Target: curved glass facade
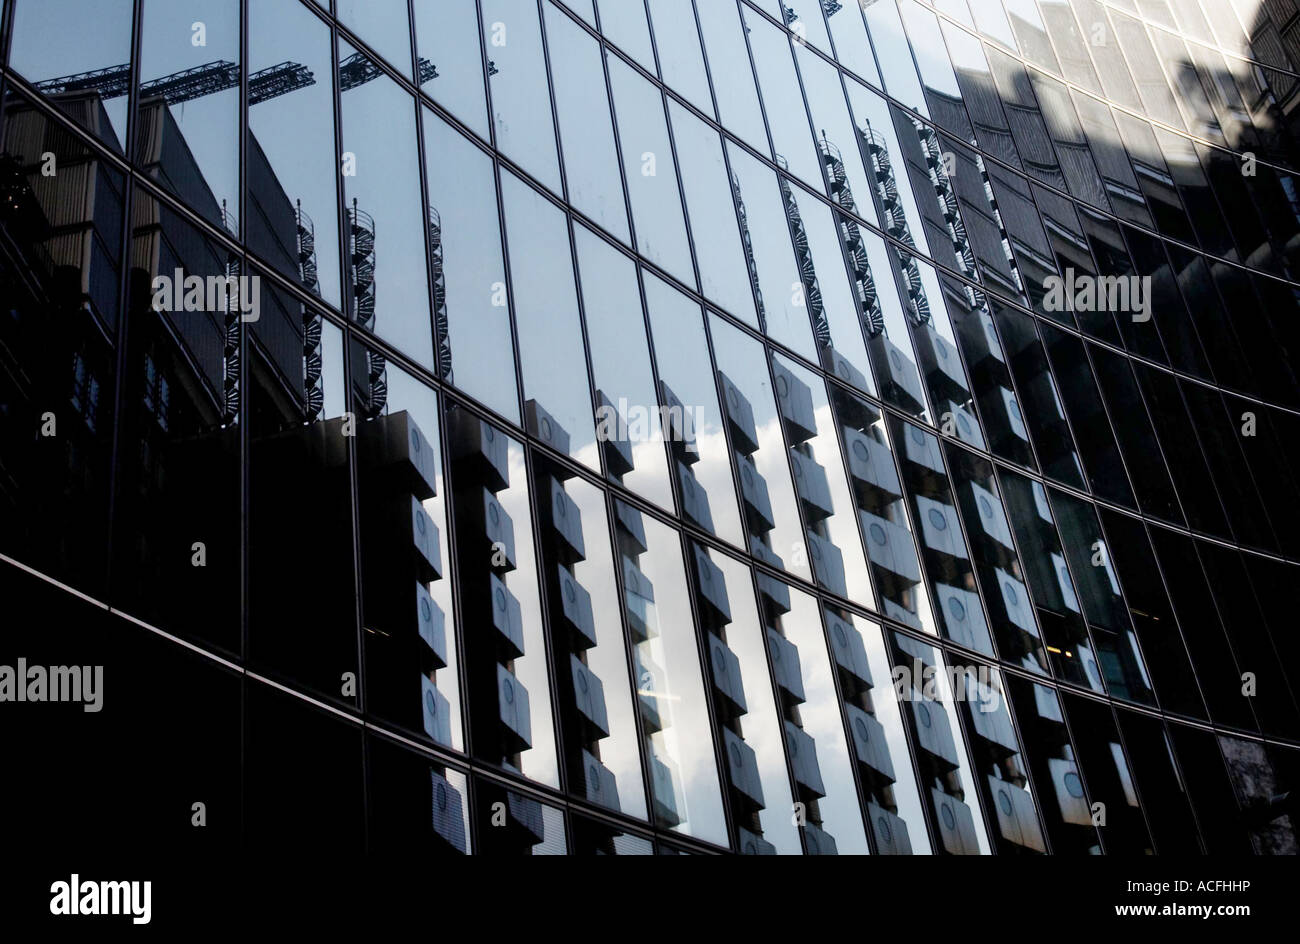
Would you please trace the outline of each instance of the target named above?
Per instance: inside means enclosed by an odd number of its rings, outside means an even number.
[[[205,844],[462,854],[1033,854],[1297,852],[1292,792],[1300,785],[1300,662],[1288,589],[1300,579],[1300,7],[1288,0],[5,0],[0,158],[0,579],[13,620],[0,663],[103,666],[103,710],[29,712],[18,742],[46,771],[25,787],[34,829],[71,797],[81,764],[104,763],[96,831],[187,848],[191,814],[211,817]],[[123,738],[143,755],[130,771],[109,760]],[[84,744],[75,761],[49,744]]]

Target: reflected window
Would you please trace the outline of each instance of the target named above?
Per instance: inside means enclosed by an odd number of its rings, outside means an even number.
[[[678,533],[616,500],[617,548],[623,588],[623,610],[633,645],[632,659],[647,762],[650,770],[654,820],[660,827],[724,845],[728,840],[712,739],[700,736],[700,725],[708,712]]]
[[[463,625],[476,628],[463,639],[471,751],[483,760],[553,787],[560,785],[537,565],[523,445],[460,406],[448,409],[446,425],[451,455],[451,503],[456,532],[453,542],[458,561],[459,605]]]
[[[727,442],[709,350],[699,305],[650,273],[643,274],[659,376],[660,427],[669,447],[670,474],[677,480],[683,518],[739,547],[745,547]]]
[[[765,635],[756,605],[750,569],[731,558],[691,541],[687,564],[693,576],[696,603],[708,656],[714,703],[736,831],[736,844],[741,854],[800,854],[801,848],[797,829],[787,811],[792,809],[792,796],[784,754],[781,750],[780,718],[768,674]]]
[[[348,26],[390,63],[400,73],[409,77],[411,72],[410,27],[406,0],[336,0],[335,9],[339,21]]]
[[[737,5],[729,2],[716,3],[704,2],[696,6],[721,124],[763,154],[769,153],[768,138],[750,61],[745,27],[742,23]]]
[[[582,225],[574,225],[583,302],[596,394],[596,436],[603,456],[607,475],[668,510],[674,507],[665,456],[663,416],[659,408],[638,285],[636,264]]]
[[[627,648],[619,616],[620,606],[604,493],[557,464],[536,455],[533,474],[542,550],[542,583],[549,613],[551,650],[558,688],[565,768],[570,791],[598,805],[645,819],[647,815],[638,736],[636,698],[630,683]]]
[[[818,579],[834,592],[847,596],[841,552],[814,532],[805,536],[791,481],[791,463],[800,461],[787,455],[771,380],[761,345],[714,315],[710,317],[710,330],[714,344],[718,381],[741,493],[748,545],[756,557],[806,578],[810,576],[810,565],[818,568]],[[824,478],[809,460],[805,474],[821,483]]]
[[[993,648],[971,561],[968,540],[945,470],[939,438],[916,426],[890,417],[894,442],[901,445],[901,466],[904,483],[911,499],[909,505],[927,573],[932,583],[938,623],[947,639],[990,656]],[[990,517],[995,521],[1003,519],[1000,507],[993,510]]]
[[[1060,527],[1066,557],[1077,579],[1081,608],[1089,626],[1108,691],[1114,697],[1151,705],[1156,702],[1137,636],[1128,618],[1115,566],[1111,560],[1111,548],[1101,531],[1095,510],[1091,505],[1052,488],[1049,497]]]
[[[798,74],[795,69],[788,34],[742,6],[742,12],[774,147],[777,164],[819,191],[823,188],[820,164],[814,147]]]
[[[1093,806],[1086,790],[1074,744],[1056,690],[1007,674],[1006,680],[1015,714],[1024,739],[1025,752],[1039,800],[1039,806],[1053,853],[1059,855],[1098,855],[1102,853]]]
[[[935,840],[935,852],[950,855],[989,855],[989,843],[963,735],[955,709],[955,697],[968,697],[963,689],[954,689],[954,677],[959,685],[967,677],[965,672],[950,673],[939,650],[902,633],[892,631],[887,634],[894,666],[892,673],[896,694],[913,733],[922,791],[930,811]]]
[[[1003,659],[1030,671],[1045,674],[1047,670],[1047,659],[1033,607],[1025,590],[1025,577],[992,464],[962,449],[947,444],[946,451],[952,472],[958,502],[971,544],[973,561],[999,653]]]
[[[449,568],[450,549],[447,520],[447,486],[442,470],[442,438],[437,396],[426,386],[395,366],[387,366],[381,384],[365,380],[373,371],[375,354],[354,342],[351,350],[360,523],[367,709],[446,748],[465,750],[460,692],[460,652]]]
[[[934,631],[934,619],[922,578],[899,475],[886,423],[879,408],[832,385],[829,397],[848,469],[850,487],[869,564],[871,581],[879,610],[887,616],[928,632]],[[935,456],[916,452],[916,444],[906,440],[901,447],[922,461],[935,462]]]
[[[662,77],[666,85],[680,93],[697,108],[712,118],[714,113],[702,47],[691,0],[648,0]]]
[[[1047,493],[1042,483],[999,469],[999,478],[1016,541],[1020,548],[1028,579],[1028,592],[1036,611],[1050,665],[1057,676],[1100,692],[1106,691],[1100,666],[1083,618],[1074,582],[1057,534]],[[1003,592],[1013,591],[1017,597],[1024,595],[1025,586],[1006,585]]]
[[[529,795],[481,778],[476,778],[476,808],[478,816],[479,853],[486,856],[567,855],[564,812]]]
[[[778,183],[773,172],[734,144],[729,144],[727,150],[732,169],[732,183],[751,282],[754,288],[761,323],[769,336],[811,360],[816,360],[805,288],[789,235],[787,194],[788,182]]]
[[[874,597],[859,534],[856,509],[846,479],[835,423],[821,378],[792,360],[774,355],[772,366],[778,408],[789,452],[793,479],[806,527],[806,550],[816,581],[831,592],[863,605],[873,606]]]
[[[889,688],[893,678],[880,625],[840,609],[827,606],[824,615],[858,773],[866,803],[865,811],[877,854],[885,855],[930,854],[932,850],[905,730],[902,709],[904,705]]]
[[[813,597],[762,574],[757,580],[772,672],[777,688],[787,753],[795,785],[795,819],[801,823],[806,855],[866,854],[869,850],[847,740],[818,604]]]
[[[994,844],[999,854],[1021,855],[1040,854],[1048,851],[1038,815],[1036,799],[1029,777],[1028,762],[1021,751],[1002,674],[983,664],[957,665],[950,661],[950,667],[958,681],[954,689],[970,735],[978,791],[996,824]]]
[[[1079,753],[1095,818],[1100,813],[1099,824],[1105,825],[1099,830],[1107,855],[1153,855],[1154,851],[1134,779],[1128,764],[1124,745],[1115,723],[1112,707],[1075,695],[1064,694],[1062,698]]]

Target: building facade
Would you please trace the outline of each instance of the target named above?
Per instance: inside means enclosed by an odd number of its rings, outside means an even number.
[[[1288,596],[1300,569],[1300,241],[1300,6],[1286,0],[5,0],[0,130],[0,582],[6,602],[0,664],[19,666],[0,720],[25,764],[26,830],[186,851],[280,846],[348,854],[1058,854],[1295,853],[1300,760],[1300,658]],[[30,666],[102,666],[99,708],[56,703]]]

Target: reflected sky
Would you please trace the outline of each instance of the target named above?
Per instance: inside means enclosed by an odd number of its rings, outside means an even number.
[[[591,400],[569,241],[567,219],[564,213],[509,172],[502,175],[502,191],[511,261],[511,278],[522,368],[525,400],[534,399],[557,420],[569,436],[569,454],[595,470],[600,467],[596,446],[594,411]]]
[[[426,211],[421,205],[414,100],[388,77],[382,76],[341,93],[343,150],[355,157],[355,175],[343,174],[344,196],[349,214],[355,209],[373,219],[374,235],[375,332],[422,365],[433,368],[433,350],[425,247],[427,234]],[[345,43],[340,43],[340,59],[345,62],[355,51]],[[363,228],[369,223],[363,215],[359,219]]]

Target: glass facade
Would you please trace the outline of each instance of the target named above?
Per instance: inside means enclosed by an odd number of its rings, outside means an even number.
[[[0,663],[102,665],[102,711],[28,711],[6,734],[41,764],[20,790],[35,829],[67,802],[92,803],[94,833],[189,849],[192,817],[208,816],[204,849],[291,843],[338,854],[952,854],[1295,853],[1300,760],[1300,657],[1287,590],[1300,575],[1300,5],[1278,0],[3,0],[0,151],[0,583],[6,603]],[[68,784],[87,763],[106,767],[92,801]],[[127,769],[110,752],[124,740],[141,756]]]

